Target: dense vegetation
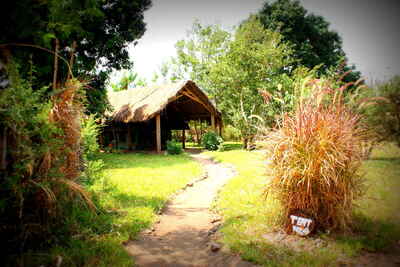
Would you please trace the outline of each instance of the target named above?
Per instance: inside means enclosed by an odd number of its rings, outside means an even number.
[[[391,141],[396,143],[400,147],[400,76],[397,75],[388,81],[379,83],[374,86],[366,88],[358,93],[357,99],[367,124],[375,131],[379,141]]]
[[[93,153],[97,153],[97,127],[93,117],[87,119],[83,113],[92,113],[100,117],[107,108],[107,103],[104,83],[111,70],[131,66],[127,51],[128,44],[141,37],[144,31],[143,13],[152,3],[146,0],[139,1],[27,1],[7,1],[0,11],[1,34],[0,39],[0,66],[1,72],[0,111],[1,163],[0,174],[1,196],[0,203],[1,235],[6,241],[3,261],[8,265],[56,264],[55,260],[42,255],[52,247],[61,247],[74,242],[75,236],[85,232],[98,233],[102,231],[102,209],[95,196],[91,196],[87,188],[98,176],[103,162],[93,159]]]
[[[339,264],[353,265],[360,262],[359,255],[365,252],[382,252],[392,254],[396,253],[393,248],[400,237],[400,218],[397,211],[400,207],[399,195],[400,183],[397,178],[400,173],[400,149],[393,144],[387,143],[374,149],[369,160],[363,161],[360,173],[365,173],[366,194],[357,201],[357,206],[354,212],[355,222],[352,226],[351,231],[343,234],[335,234],[319,233],[308,238],[298,237],[282,233],[281,227],[282,219],[280,202],[272,195],[265,199],[265,159],[263,154],[257,151],[252,152],[239,149],[241,145],[229,144],[232,149],[227,149],[223,152],[206,152],[219,162],[232,164],[237,168],[238,174],[221,191],[215,205],[215,210],[223,216],[224,223],[221,229],[222,236],[221,241],[245,259],[263,266],[335,266]],[[372,264],[378,264],[381,259],[374,257]],[[271,166],[267,166],[268,173],[272,173]]]
[[[339,88],[331,87],[329,81],[312,82],[311,95],[300,100],[293,114],[285,114],[280,123],[277,130],[268,134],[267,145],[268,157],[271,161],[272,178],[266,187],[269,193],[273,193],[280,201],[283,209],[283,216],[287,218],[286,227],[291,232],[290,215],[300,212],[305,216],[316,221],[320,230],[331,230],[348,228],[352,220],[353,203],[362,195],[363,181],[358,172],[363,156],[363,144],[369,141],[370,136],[366,127],[361,124],[360,116],[350,109],[344,100],[343,93],[345,86]]]
[[[224,115],[224,121],[239,130],[245,147],[251,147],[254,138],[258,133],[258,129],[263,126],[271,127],[275,125],[277,115],[293,110],[298,97],[299,88],[306,78],[321,78],[325,76],[334,77],[344,83],[357,81],[360,77],[360,73],[355,71],[353,66],[348,66],[345,61],[345,54],[342,49],[342,42],[339,34],[329,29],[329,24],[323,17],[308,13],[298,1],[288,0],[279,0],[272,3],[266,2],[263,7],[256,15],[252,15],[232,31],[225,30],[217,25],[202,25],[196,20],[186,39],[178,41],[176,45],[176,55],[162,65],[160,76],[172,81],[185,78],[190,78],[206,91]]]
[[[354,66],[349,66],[346,61],[346,55],[342,48],[342,40],[339,34],[329,28],[329,22],[324,18],[309,12],[304,8],[298,0],[278,0],[273,2],[266,1],[263,7],[257,14],[265,28],[282,33],[284,40],[289,42],[292,46],[293,52],[293,56],[296,60],[296,65],[302,65],[309,68],[313,68],[320,65],[320,73],[326,73],[330,70],[334,70],[340,67],[345,72],[351,70],[353,71],[343,79],[346,83],[360,79],[361,73],[356,71]]]
[[[151,6],[151,0],[108,0],[104,1],[90,0],[52,0],[40,1],[28,0],[16,1],[10,0],[3,3],[4,7],[0,11],[1,34],[0,39],[0,54],[20,64],[20,72],[23,78],[29,78],[33,71],[35,79],[32,81],[34,89],[49,85],[53,83],[62,84],[67,77],[69,63],[75,76],[88,82],[85,87],[88,103],[87,112],[102,115],[107,107],[107,100],[105,88],[105,83],[110,73],[113,69],[129,68],[132,64],[129,58],[127,49],[129,44],[134,42],[142,36],[145,30],[145,24],[143,20],[143,12]],[[58,66],[58,70],[54,70],[54,57],[51,51],[59,54],[60,60],[71,59]],[[52,71],[58,72],[58,79],[52,82]]]
[[[370,155],[372,146],[388,141],[400,145],[400,77],[369,87],[361,86],[360,74],[346,64],[340,36],[329,28],[329,23],[323,18],[309,13],[296,0],[278,0],[272,3],[266,2],[258,13],[250,16],[230,32],[217,25],[202,25],[196,20],[187,38],[176,43],[176,55],[162,66],[160,75],[166,82],[189,78],[201,86],[224,116],[224,139],[241,139],[246,149],[254,148],[255,140],[267,140],[268,165],[258,152],[239,150],[225,152],[222,138],[201,123],[191,122],[192,132],[189,137],[209,150],[217,160],[236,164],[239,174],[222,192],[216,206],[224,218],[223,241],[247,259],[264,264],[272,260],[273,264],[327,264],[339,258],[339,254],[353,255],[362,249],[377,250],[385,248],[400,237],[398,215],[398,147],[387,143]],[[0,11],[0,234],[6,242],[3,261],[10,266],[44,265],[89,266],[129,266],[133,263],[120,244],[152,224],[156,215],[171,196],[200,174],[200,167],[183,154],[180,144],[170,141],[166,148],[169,155],[99,153],[98,139],[104,114],[108,108],[105,83],[112,70],[131,69],[127,48],[145,33],[143,14],[151,5],[151,0],[42,0],[10,1]],[[317,237],[331,244],[327,249],[318,247],[319,257],[266,241],[264,234],[290,228],[288,217],[296,211],[315,220]],[[116,91],[146,85],[146,81],[130,70],[112,87]],[[374,204],[364,194],[377,200]],[[353,235],[343,236],[344,230]]]

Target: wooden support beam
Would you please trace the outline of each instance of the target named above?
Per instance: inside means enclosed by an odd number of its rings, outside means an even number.
[[[185,131],[183,128],[182,133],[182,148],[185,149],[185,139],[186,139],[185,135]]]
[[[192,94],[187,92],[188,91],[181,91],[181,93],[194,101],[200,104],[207,110],[211,113],[212,111],[213,113],[213,110],[197,97]]]
[[[161,153],[161,125],[160,114],[157,114],[156,117],[156,136],[157,152],[160,153]]]
[[[211,124],[212,130],[216,132],[216,130],[215,117],[213,113],[211,115]]]
[[[129,123],[127,123],[127,147],[129,151],[131,151],[133,147],[132,140],[131,124]]]

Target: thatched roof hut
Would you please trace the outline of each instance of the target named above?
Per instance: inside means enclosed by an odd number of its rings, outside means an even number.
[[[155,140],[157,150],[161,151],[161,146],[165,143],[169,136],[168,131],[173,130],[182,130],[187,129],[187,122],[191,120],[204,120],[209,122],[215,130],[217,124],[221,129],[222,122],[220,113],[206,95],[194,82],[189,80],[189,81],[146,87],[137,88],[116,92],[110,92],[108,98],[113,110],[109,115],[109,119],[112,125],[127,125],[128,143],[131,139],[131,134],[129,124],[141,125],[142,127],[136,127],[138,131],[142,131],[146,126],[148,133],[142,133],[147,137],[151,136],[151,132],[155,130]],[[161,136],[163,130],[167,132],[164,136]],[[155,123],[151,123],[154,119]],[[164,129],[161,129],[161,124]]]

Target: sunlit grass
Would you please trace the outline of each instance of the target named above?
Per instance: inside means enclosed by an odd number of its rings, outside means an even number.
[[[133,262],[123,247],[123,242],[129,239],[135,239],[140,231],[151,226],[156,219],[158,213],[172,196],[190,181],[200,176],[202,171],[200,165],[185,154],[179,155],[161,155],[132,153],[126,154],[102,154],[98,157],[105,162],[104,176],[87,188],[92,192],[96,202],[100,208],[99,214],[95,216],[89,213],[78,211],[77,217],[87,222],[87,228],[82,228],[80,233],[65,246],[60,246],[53,248],[50,259],[49,266],[53,266],[57,255],[61,255],[66,266],[132,266]]]
[[[224,221],[222,228],[222,242],[241,255],[245,259],[266,266],[336,266],[338,261],[350,262],[364,249],[371,251],[378,251],[387,247],[400,238],[399,202],[400,182],[400,149],[392,145],[386,145],[373,151],[371,159],[364,162],[362,169],[366,176],[368,187],[366,194],[359,202],[359,206],[356,211],[356,225],[353,235],[332,235],[322,234],[315,236],[325,241],[327,245],[319,248],[313,248],[311,252],[306,250],[297,250],[268,241],[263,235],[276,229],[276,225],[280,218],[280,206],[273,197],[265,198],[263,193],[265,189],[267,166],[264,155],[259,152],[250,152],[238,149],[224,152],[204,152],[220,162],[234,164],[238,172],[238,176],[232,179],[221,191],[215,205],[215,209],[222,214]]]
[[[138,154],[106,154],[101,157],[106,164],[105,177],[93,186],[93,190],[101,195],[100,202],[103,207],[121,214],[116,220],[123,232],[128,234],[130,238],[134,238],[139,231],[148,226],[153,222],[157,214],[174,192],[185,186],[187,182],[201,175],[201,167],[186,155],[160,155]]]

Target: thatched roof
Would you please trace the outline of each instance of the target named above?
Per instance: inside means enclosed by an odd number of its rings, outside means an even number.
[[[187,97],[203,107],[216,116],[216,119],[220,119],[220,114],[202,90],[192,81],[188,80],[188,81],[148,87],[142,87],[116,92],[109,92],[108,97],[109,101],[113,108],[113,111],[110,115],[110,119],[117,122],[140,122],[149,120],[165,108],[170,103],[183,96]]]

